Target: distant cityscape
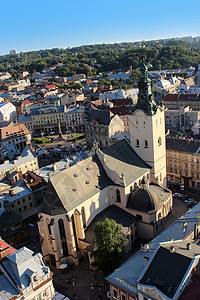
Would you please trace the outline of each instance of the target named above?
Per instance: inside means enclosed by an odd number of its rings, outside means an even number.
[[[10,49],[10,55],[0,56],[0,299],[64,299],[92,300],[97,299],[125,300],[170,299],[197,299],[199,294],[200,272],[199,223],[200,199],[200,36],[128,43],[83,46],[70,49],[53,49],[25,53]],[[107,228],[112,240],[107,256],[109,266],[105,266],[97,255],[100,248],[96,232],[97,224],[105,224],[113,219],[125,243],[119,250],[119,256],[109,250],[117,244],[112,228]],[[104,240],[106,245],[106,232],[99,232]]]

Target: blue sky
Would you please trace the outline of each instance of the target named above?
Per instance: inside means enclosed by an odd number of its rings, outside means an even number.
[[[137,0],[81,0],[37,0],[33,1],[23,0],[1,0],[0,39],[0,55],[9,53],[10,49],[16,49],[18,52],[45,49],[49,49],[59,47],[70,47],[88,44],[146,40],[153,39],[191,35],[196,36],[200,35],[200,20],[199,16],[200,6],[200,1],[172,0],[165,1],[151,0],[135,1]]]

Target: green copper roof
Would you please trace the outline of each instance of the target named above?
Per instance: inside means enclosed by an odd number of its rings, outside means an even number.
[[[140,69],[141,71],[141,77],[139,81],[138,82],[139,92],[138,96],[138,100],[137,104],[133,107],[130,108],[130,113],[132,113],[136,110],[140,109],[144,111],[147,115],[152,115],[156,113],[158,108],[158,106],[155,101],[154,98],[154,96],[152,92],[152,84],[150,79],[148,76],[148,66],[151,66],[149,65],[145,65],[144,58],[142,60],[142,64]]]

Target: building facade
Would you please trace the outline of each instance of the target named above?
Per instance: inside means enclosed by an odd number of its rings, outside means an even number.
[[[2,287],[0,291],[0,298],[5,299],[24,299],[28,300],[35,299],[45,299],[49,300],[53,298],[55,292],[52,280],[53,273],[50,271],[49,267],[45,266],[42,260],[42,256],[40,253],[34,254],[35,253],[28,248],[24,247],[13,251],[8,255],[0,262],[1,280]]]
[[[200,120],[200,112],[198,111],[194,111],[187,106],[188,107],[181,107],[177,110],[172,110],[166,109],[165,112],[165,130],[167,133],[168,129],[172,134],[191,132],[192,127]]]
[[[31,113],[32,119],[33,132],[50,131],[48,132],[58,130],[58,123],[60,123],[60,126],[62,130],[66,130],[66,124],[65,115],[66,107],[63,105],[59,106],[43,106],[39,108],[33,108]]]
[[[167,178],[168,184],[182,184],[187,186],[199,188],[200,186],[200,142],[189,139],[171,138],[166,138],[167,160]]]
[[[30,146],[31,144],[31,134],[24,124],[18,124],[20,125],[2,127],[0,130],[0,135],[1,133],[0,140],[0,145],[5,146],[14,144],[16,148],[20,151],[22,151],[26,146]]]
[[[80,130],[84,130],[84,126],[86,119],[85,109],[83,106],[79,106],[74,108],[68,109],[67,109],[65,113],[66,123],[66,130],[69,131],[76,132]]]
[[[124,123],[120,118],[118,115],[114,115],[111,111],[93,108],[91,104],[88,110],[88,117],[86,122],[85,123],[85,130],[87,145],[91,148],[94,142],[97,141],[100,148],[107,147],[112,144],[111,143],[111,139],[116,133],[120,132],[124,132]]]

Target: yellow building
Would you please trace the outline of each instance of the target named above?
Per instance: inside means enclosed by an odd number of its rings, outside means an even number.
[[[189,139],[171,138],[166,138],[167,160],[167,179],[168,183],[175,184],[181,184],[188,185],[191,187],[200,187],[200,170],[199,172],[200,164],[200,142]]]

